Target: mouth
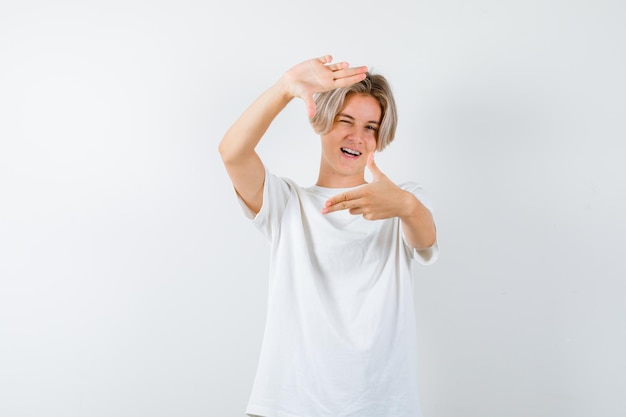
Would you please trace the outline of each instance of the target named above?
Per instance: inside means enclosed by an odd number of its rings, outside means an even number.
[[[342,147],[341,150],[346,156],[354,158],[358,157],[362,154],[359,151],[344,147]]]

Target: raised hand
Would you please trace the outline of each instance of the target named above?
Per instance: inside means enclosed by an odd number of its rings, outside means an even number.
[[[411,215],[414,204],[418,200],[410,193],[403,190],[396,185],[385,175],[380,170],[374,162],[374,154],[373,152],[368,156],[367,167],[372,175],[372,182],[357,189],[342,193],[335,196],[326,201],[325,206],[322,210],[322,214],[327,214],[335,211],[346,210],[355,215],[361,214],[366,220],[375,220],[396,217],[402,217]]]
[[[313,96],[317,93],[351,85],[360,81],[366,77],[367,66],[354,67],[350,67],[347,62],[332,63],[332,55],[326,55],[321,57],[305,61],[289,69],[284,75],[284,79],[287,84],[287,89],[292,96],[301,98],[304,102],[310,119],[316,114],[316,109]]]

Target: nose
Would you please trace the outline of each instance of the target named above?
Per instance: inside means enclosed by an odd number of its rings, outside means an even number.
[[[362,130],[358,128],[359,127],[355,125],[351,126],[348,132],[348,133],[347,137],[357,143],[362,143],[364,140],[363,136],[364,134]]]

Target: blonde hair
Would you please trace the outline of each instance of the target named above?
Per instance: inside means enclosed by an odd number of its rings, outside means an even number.
[[[377,135],[377,150],[381,151],[393,141],[395,134],[397,123],[397,113],[395,101],[389,84],[384,76],[377,74],[372,74],[368,72],[365,79],[358,83],[348,86],[325,92],[319,93],[315,96],[316,113],[310,122],[315,132],[320,135],[326,134],[331,130],[336,116],[343,106],[347,96],[351,94],[359,94],[372,96],[377,100],[381,108],[381,120]]]

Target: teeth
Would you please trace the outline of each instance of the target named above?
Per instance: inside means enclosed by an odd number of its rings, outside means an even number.
[[[355,156],[360,156],[361,154],[360,152],[347,148],[341,148],[342,152]]]

